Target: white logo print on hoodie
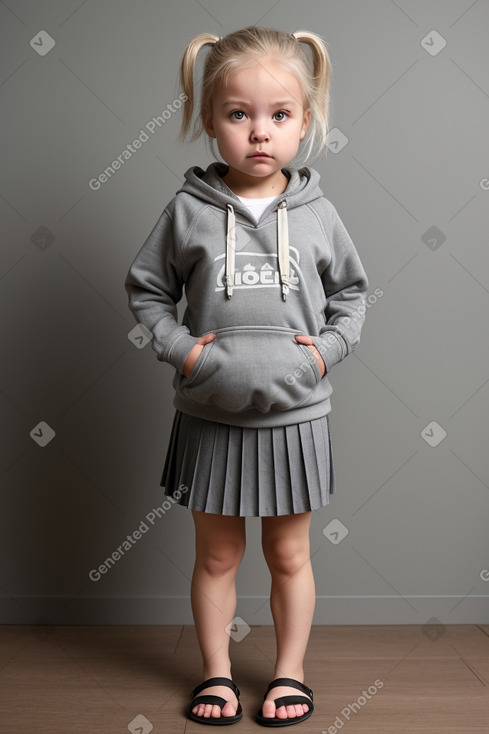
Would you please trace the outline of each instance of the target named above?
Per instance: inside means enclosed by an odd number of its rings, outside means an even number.
[[[235,257],[241,258],[244,264],[235,267],[233,281],[233,288],[262,288],[266,287],[281,288],[280,271],[276,265],[277,255],[246,251],[244,252],[236,253]],[[296,262],[293,257],[289,256],[290,267],[288,284],[290,289],[299,291],[299,278],[294,267],[298,269],[299,253],[296,249],[291,247],[290,251],[294,253]],[[225,262],[217,273],[217,280],[215,291],[225,291]],[[224,253],[216,257],[213,261],[218,262],[225,258]],[[271,258],[275,259],[274,264],[269,263]],[[262,262],[265,257],[266,263]]]

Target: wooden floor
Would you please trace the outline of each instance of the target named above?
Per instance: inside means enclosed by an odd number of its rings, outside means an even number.
[[[137,734],[157,734],[213,731],[184,718],[191,689],[201,682],[201,660],[193,626],[66,626],[54,627],[0,626],[0,732],[17,734],[117,734],[128,731]],[[418,626],[313,626],[305,663],[306,682],[315,692],[315,711],[310,719],[287,730],[308,734],[395,734],[489,734],[489,626],[455,625],[428,629]],[[265,730],[253,721],[272,673],[275,650],[273,626],[254,627],[240,642],[230,639],[234,680],[240,688],[244,717],[238,724],[224,731],[257,732]]]

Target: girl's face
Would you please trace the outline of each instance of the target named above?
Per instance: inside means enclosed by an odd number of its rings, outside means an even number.
[[[227,86],[218,85],[213,94],[212,109],[207,110],[205,126],[206,132],[217,141],[220,154],[229,166],[232,180],[247,186],[270,183],[284,177],[279,171],[293,159],[306,132],[310,117],[310,109],[304,110],[302,89],[297,78],[272,60],[267,60],[249,69],[238,70],[230,75]],[[258,151],[267,154],[258,157]]]

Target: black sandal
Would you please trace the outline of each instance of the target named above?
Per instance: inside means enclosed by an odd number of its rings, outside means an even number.
[[[214,677],[205,681],[196,687],[191,693],[192,700],[188,708],[187,717],[192,720],[203,724],[218,725],[225,725],[237,723],[243,716],[242,708],[239,699],[240,691],[234,682],[228,678],[220,677]],[[216,704],[223,708],[227,702],[223,697],[210,694],[205,694],[201,696],[196,695],[206,688],[219,685],[228,687],[232,689],[238,699],[238,705],[235,716],[222,716],[222,711],[220,717],[207,717],[195,715],[192,710],[197,704]]]
[[[285,706],[295,704],[308,704],[309,710],[302,715],[291,718],[280,719],[276,717],[264,717],[262,707],[256,717],[256,721],[263,726],[274,727],[285,726],[299,723],[305,720],[311,716],[314,710],[314,706],[312,702],[313,696],[313,691],[302,683],[296,680],[288,678],[279,678],[274,680],[270,683],[264,696],[264,701],[270,690],[279,686],[287,686],[296,688],[302,691],[310,697],[295,695],[289,695],[280,697],[274,700],[276,707]]]

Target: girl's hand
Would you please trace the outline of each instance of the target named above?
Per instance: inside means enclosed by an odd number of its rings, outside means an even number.
[[[183,368],[183,373],[185,377],[189,377],[197,360],[205,345],[211,342],[216,338],[216,334],[211,333],[203,336],[199,337],[197,343],[193,346],[188,355],[185,361]]]
[[[322,378],[326,371],[325,363],[322,357],[317,349],[314,345],[311,337],[306,335],[298,335],[294,338],[300,343],[304,344],[309,347],[313,354],[317,362],[320,372]]]

